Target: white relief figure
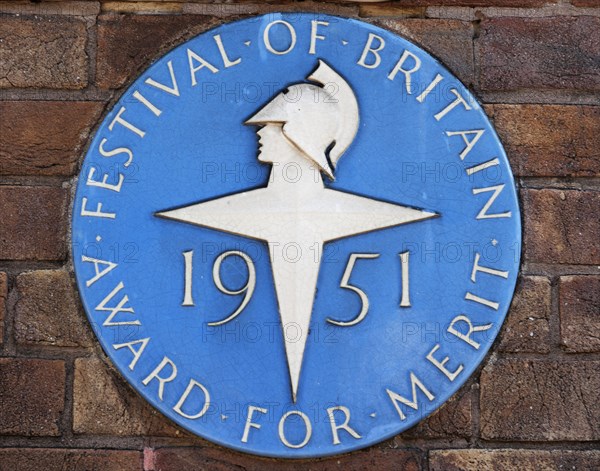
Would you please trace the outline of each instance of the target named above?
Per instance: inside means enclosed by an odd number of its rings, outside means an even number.
[[[271,176],[266,187],[156,213],[159,217],[236,234],[268,242],[271,247],[270,258],[282,326],[293,401],[297,398],[300,375],[320,266],[321,249],[315,258],[314,246],[322,248],[326,242],[367,232],[434,218],[437,214],[330,189],[323,184],[322,173],[333,180],[337,162],[356,136],[359,120],[358,104],[351,86],[336,72],[320,59],[317,69],[307,79],[312,82],[293,85],[273,99],[244,124],[259,126],[259,161],[272,164]],[[285,337],[285,326],[293,325],[299,334],[290,339]]]

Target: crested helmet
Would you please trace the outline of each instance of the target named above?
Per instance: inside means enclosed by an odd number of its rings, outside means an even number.
[[[319,60],[318,68],[306,79],[317,84],[303,83],[292,85],[280,93],[244,123],[255,125],[264,125],[272,123],[281,125],[283,134],[294,146],[300,150],[333,180],[333,173],[339,159],[352,142],[357,132],[359,123],[358,104],[352,88],[339,74],[323,61]]]

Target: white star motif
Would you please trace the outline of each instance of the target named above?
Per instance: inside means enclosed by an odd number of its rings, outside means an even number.
[[[157,216],[265,241],[274,249],[270,251],[272,269],[282,325],[296,325],[300,333],[300,339],[284,339],[294,402],[297,394],[300,374],[320,265],[321,250],[314,252],[315,244],[322,249],[326,242],[363,233],[432,218],[438,214],[367,198],[325,188],[321,185],[310,185],[316,188],[295,184],[283,185],[270,185],[265,188],[236,194],[168,211],[158,212]],[[292,243],[299,248],[300,255],[291,262],[280,248]]]
[[[335,101],[324,102],[333,105],[321,112],[322,103],[314,102],[313,85],[298,85],[301,101],[280,100],[281,94],[246,123],[264,125],[259,132],[261,148],[259,160],[274,164],[267,187],[244,192],[156,213],[159,217],[235,234],[267,242],[271,248],[270,259],[283,331],[293,402],[297,398],[300,375],[313,306],[323,246],[327,242],[368,232],[425,220],[438,216],[438,214],[326,188],[322,180],[321,171],[332,177],[333,171],[323,155],[307,152],[298,144],[308,140],[307,149],[313,142],[335,142],[338,158],[354,137],[358,124],[358,111],[353,93],[344,80],[320,60],[320,65],[310,78],[321,83],[337,81],[340,86]],[[285,121],[299,119],[292,113],[302,113],[302,119],[311,118],[298,127],[287,130]],[[326,114],[343,114],[343,123],[337,130],[332,128],[332,117]],[[290,260],[282,248],[293,243],[299,255]],[[286,338],[285,327],[294,324],[300,335],[292,339]],[[285,170],[292,164],[297,171],[296,178],[291,182]],[[340,106],[349,102],[351,106],[340,110]],[[327,132],[338,133],[330,137]]]

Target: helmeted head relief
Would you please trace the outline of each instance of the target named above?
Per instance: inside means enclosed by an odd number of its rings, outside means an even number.
[[[358,105],[354,93],[347,82],[336,72],[320,59],[317,68],[307,79],[323,86],[306,83],[293,85],[278,95],[252,117],[244,124],[264,125],[270,123],[281,123],[283,135],[320,167],[331,179],[338,160],[354,139],[359,125]],[[329,162],[326,154],[329,150]]]

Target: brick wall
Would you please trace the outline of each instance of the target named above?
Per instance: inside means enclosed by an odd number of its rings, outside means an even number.
[[[405,0],[390,2],[232,1],[223,4],[207,2],[0,1],[0,470],[76,470],[297,469],[431,469],[599,469],[600,460],[600,2],[596,0]],[[151,61],[175,45],[223,21],[274,10],[317,11],[365,19],[405,36],[440,58],[478,96],[496,125],[518,180],[524,227],[523,272],[502,334],[479,370],[443,408],[419,425],[389,441],[354,454],[301,464],[262,459],[231,452],[189,435],[146,405],[108,364],[91,333],[75,289],[69,255],[68,215],[74,181],[88,138],[110,104]]]

